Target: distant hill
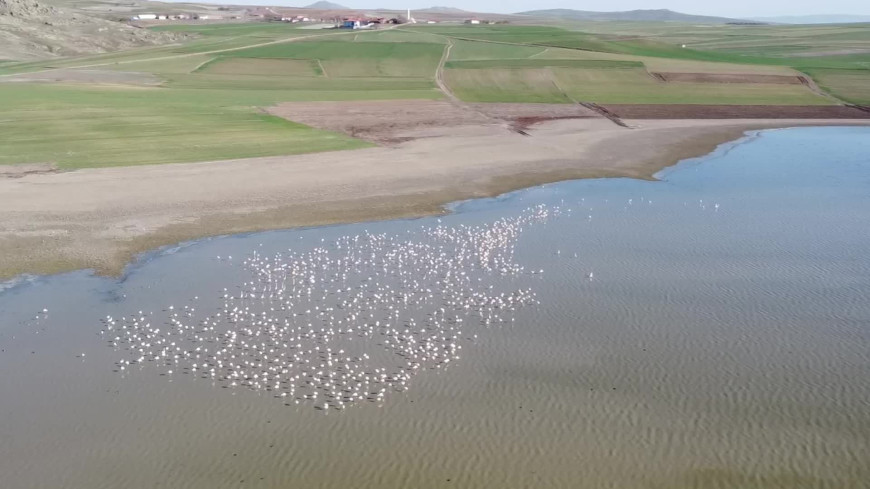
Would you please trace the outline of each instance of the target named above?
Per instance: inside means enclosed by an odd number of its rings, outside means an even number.
[[[348,7],[335,3],[323,0],[321,0],[309,5],[303,8],[309,9],[326,10],[348,10]]]
[[[458,8],[441,6],[434,6],[428,8],[416,10],[416,12],[420,12],[434,14],[434,13],[441,14],[464,14],[469,12]]]
[[[565,20],[625,21],[664,21],[717,24],[740,22],[739,19],[684,14],[665,9],[649,10],[638,10],[615,12],[600,12],[565,9],[552,9],[548,10],[537,10],[516,13],[522,15],[541,18],[553,18]]]
[[[845,23],[865,23],[870,22],[870,15],[841,15],[833,14],[831,15],[817,15],[795,16],[760,17],[751,19],[765,22],[791,24],[822,24]]]

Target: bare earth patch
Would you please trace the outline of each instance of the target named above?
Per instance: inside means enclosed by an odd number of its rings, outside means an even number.
[[[55,173],[60,170],[53,164],[47,163],[27,163],[29,164],[0,165],[0,178],[21,178],[28,175]]]
[[[582,118],[589,118],[600,117],[597,113],[578,104],[555,104],[533,103],[478,103],[469,105],[475,109],[491,117],[511,121],[523,118],[543,118],[547,119]]]
[[[364,101],[342,102],[293,102],[283,103],[268,109],[269,113],[316,128],[340,132],[359,138],[383,144],[399,142],[407,140],[405,133],[427,128],[470,125],[486,125],[492,122],[474,111],[461,108],[447,101],[409,100],[411,101]]]
[[[666,82],[720,83],[759,84],[805,85],[807,82],[804,77],[797,76],[762,74],[745,74],[723,73],[697,73],[653,72],[652,75],[659,80]]]
[[[410,100],[406,101],[301,102],[287,102],[268,109],[268,113],[317,128],[340,132],[359,138],[382,144],[391,144],[441,134],[437,129],[450,129],[459,126],[502,126],[516,130],[524,130],[533,124],[551,120],[601,117],[595,112],[577,104],[532,104],[510,103],[474,104],[460,105],[447,101]]]
[[[828,106],[781,106],[759,105],[754,106],[718,105],[647,105],[625,104],[605,104],[602,106],[622,119],[870,119],[870,113],[855,107],[834,105]]]

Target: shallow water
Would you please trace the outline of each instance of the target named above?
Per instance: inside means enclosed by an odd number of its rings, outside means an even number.
[[[663,172],[659,183],[617,179],[566,182],[455,205],[451,216],[222,237],[154,252],[133,265],[122,280],[102,279],[83,272],[17,281],[0,292],[0,488],[227,487],[316,487],[825,488],[870,488],[870,220],[870,130],[863,128],[803,128],[759,133]],[[434,243],[423,229],[481,226],[528,212],[547,214],[522,226],[511,261],[524,269],[515,275],[482,270],[469,271],[475,290],[495,294],[530,289],[536,300],[499,311],[487,325],[480,322],[488,313],[468,312],[457,342],[463,349],[449,364],[426,363],[400,390],[391,384],[381,399],[364,399],[336,409],[260,388],[238,385],[182,368],[189,363],[133,362],[128,344],[107,338],[105,318],[142,316],[161,325],[186,306],[196,308],[197,319],[219,311],[241,283],[251,280],[245,258],[300,255],[320,247],[339,257],[335,243],[340,237],[383,233],[399,242]],[[353,343],[354,355],[372,354],[368,368],[396,368],[396,358],[376,330]],[[445,298],[435,289],[433,299],[402,307],[401,322],[426,320]],[[297,322],[291,311],[318,303],[314,296],[295,309],[267,314]],[[265,314],[276,302],[236,300]],[[407,286],[387,273],[375,282],[399,290]],[[347,281],[355,290],[371,268]],[[243,328],[245,324],[221,321],[221,328]],[[399,265],[382,259],[382,270]]]

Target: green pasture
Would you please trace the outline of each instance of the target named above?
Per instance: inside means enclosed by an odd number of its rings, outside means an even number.
[[[482,60],[450,61],[445,64],[445,68],[468,69],[513,68],[521,69],[530,68],[560,67],[577,68],[644,68],[644,63],[636,61],[596,60],[552,59],[505,59],[501,60]]]
[[[541,46],[642,57],[659,57],[688,60],[742,64],[764,64],[803,67],[838,68],[853,68],[870,67],[870,53],[827,53],[823,56],[780,56],[783,50],[798,53],[800,49],[787,49],[800,46],[811,48],[810,52],[820,49],[815,43],[820,36],[836,34],[836,49],[843,50],[845,45],[870,49],[866,29],[834,26],[792,32],[791,26],[762,27],[738,26],[708,26],[696,27],[683,24],[653,23],[657,26],[664,25],[659,33],[645,33],[642,28],[648,23],[631,23],[632,28],[596,33],[551,26],[523,26],[501,25],[471,26],[420,26],[413,29],[457,39],[531,46]],[[691,40],[721,38],[719,42],[743,42],[742,49],[726,50],[706,49],[703,44],[694,45]],[[600,24],[606,27],[610,22],[580,24],[577,29]],[[768,35],[756,35],[754,29],[768,29]]]
[[[868,26],[741,26],[719,25],[698,26],[678,23],[610,22],[588,22],[584,23],[567,23],[561,27],[494,25],[419,26],[413,29],[453,39],[456,45],[451,53],[451,61],[491,59],[531,58],[536,59],[605,59],[643,62],[649,71],[669,71],[707,73],[787,74],[806,73],[812,76],[828,74],[826,83],[818,82],[843,100],[856,101],[867,100],[861,75],[831,74],[846,70],[870,70],[870,36]],[[735,97],[727,103],[741,104],[748,100],[773,104],[784,100],[790,103],[818,103],[818,98],[804,93],[777,93],[776,89],[768,90],[759,87],[750,94],[733,93]],[[715,86],[708,99],[714,100],[730,97],[733,90]],[[640,98],[632,91],[626,94],[626,99],[662,99],[662,90]],[[465,86],[456,87],[459,92],[467,91]],[[626,84],[642,86],[626,79]],[[546,49],[535,54],[532,49]],[[481,97],[492,99],[492,94]]]
[[[870,105],[870,34],[865,26],[700,26],[672,23],[589,22],[542,26],[491,25],[475,26],[456,25],[410,26],[390,30],[361,32],[308,30],[281,23],[252,23],[160,26],[153,29],[187,32],[192,38],[182,43],[94,55],[25,62],[0,61],[0,76],[64,68],[149,73],[161,81],[159,86],[121,87],[107,83],[0,83],[0,164],[50,162],[66,169],[225,159],[357,148],[368,143],[267,115],[262,109],[284,101],[441,99],[434,77],[449,42],[450,48],[442,76],[459,99],[471,102],[545,102],[654,103],[815,105],[833,102],[799,85],[662,82],[649,75],[654,72],[811,75],[825,91],[849,102]]]
[[[656,104],[795,105],[820,105],[831,104],[828,99],[815,94],[804,86],[798,85],[693,83],[664,83],[656,80],[641,68],[579,68],[567,66],[551,66],[543,68],[448,69],[445,77],[452,90],[463,100],[470,102],[526,102],[567,103],[574,101],[606,103]]]
[[[844,70],[815,69],[807,71],[817,82],[823,89],[849,102],[864,105],[870,105],[870,70]]]
[[[221,57],[212,59],[196,68],[195,72],[223,75],[287,76],[322,76],[322,72],[316,60],[304,59],[293,59],[245,58]]]
[[[455,40],[450,52],[450,60],[462,61],[466,60],[517,59],[523,59],[537,57],[546,51],[547,47],[528,46],[469,41]]]
[[[1,84],[0,103],[4,109],[0,122],[0,164],[46,162],[67,169],[229,159],[361,148],[369,144],[340,134],[317,130],[263,113],[254,107],[271,105],[294,97],[285,93],[235,90],[131,89],[109,89],[83,86],[15,84]]]

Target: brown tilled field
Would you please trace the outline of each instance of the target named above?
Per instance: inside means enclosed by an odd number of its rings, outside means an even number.
[[[391,143],[403,140],[400,133],[420,128],[486,124],[492,122],[485,116],[472,110],[466,110],[446,101],[409,100],[411,101],[364,101],[342,102],[292,102],[282,103],[269,109],[270,113],[287,119],[321,129],[342,132],[351,136],[379,143]]]
[[[805,77],[784,75],[754,74],[712,73],[654,72],[652,74],[655,78],[665,82],[719,83],[758,84],[771,84],[796,85],[807,84]]]
[[[759,105],[659,105],[606,104],[602,106],[622,119],[870,119],[870,112],[851,106],[781,106]]]
[[[600,117],[597,113],[578,104],[555,104],[533,103],[476,103],[469,106],[493,118],[511,121],[526,118],[533,118],[556,119]]]
[[[407,101],[300,102],[282,103],[268,110],[271,114],[320,129],[342,132],[349,135],[382,144],[401,142],[408,139],[404,134],[417,129],[478,125],[503,124],[519,132],[536,123],[560,119],[600,117],[597,113],[580,105],[572,104],[538,104],[504,103],[459,105],[446,101],[411,100]]]

